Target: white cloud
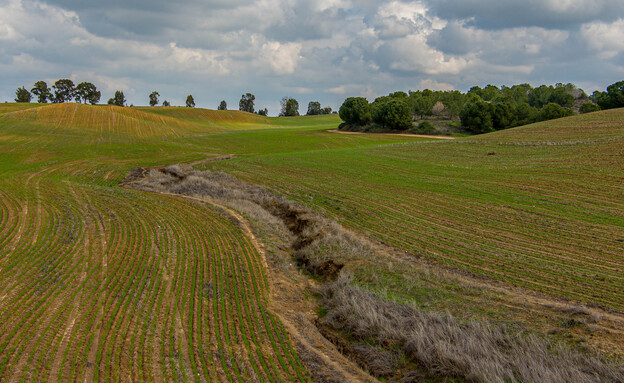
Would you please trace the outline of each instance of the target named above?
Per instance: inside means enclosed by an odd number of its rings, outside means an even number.
[[[624,52],[624,18],[612,23],[592,23],[584,25],[581,29],[581,34],[591,50],[599,53],[599,57],[603,59],[610,59]]]
[[[283,44],[276,41],[273,41],[263,44],[260,54],[262,61],[268,64],[275,74],[280,75],[292,74],[295,70],[299,61],[301,58],[300,53],[302,47],[300,43],[289,43]]]
[[[624,24],[621,0],[529,1],[535,8],[527,10],[526,0],[424,0],[408,1],[386,0],[322,0],[314,2],[302,0],[189,0],[184,7],[166,0],[152,0],[147,10],[144,1],[98,2],[70,0],[0,0],[0,82],[4,86],[0,94],[11,96],[17,86],[27,86],[41,79],[74,78],[78,81],[92,81],[101,88],[105,100],[116,89],[127,91],[130,103],[145,104],[150,91],[158,89],[164,99],[180,104],[191,91],[200,106],[215,107],[224,97],[230,105],[236,105],[241,93],[253,91],[260,105],[275,105],[284,94],[296,94],[300,98],[307,97],[336,108],[347,96],[364,96],[371,99],[391,91],[423,88],[465,90],[475,84],[530,82],[534,84],[560,81],[608,85],[622,75],[621,59],[624,55]],[[550,15],[541,15],[551,8]]]

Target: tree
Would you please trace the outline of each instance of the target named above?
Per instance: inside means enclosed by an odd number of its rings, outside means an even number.
[[[323,111],[322,111],[320,102],[316,101],[310,101],[308,105],[307,115],[318,115],[323,114]]]
[[[154,91],[150,93],[149,98],[149,102],[150,106],[154,106],[158,104],[159,102],[158,97],[159,99],[160,94],[156,91]]]
[[[434,93],[430,90],[426,89],[423,91],[418,91],[414,92],[410,91],[410,95],[409,95],[412,112],[416,115],[421,117],[421,120],[425,116],[432,115],[433,113],[432,109],[436,102]]]
[[[192,95],[188,95],[186,99],[186,107],[194,108],[195,107],[195,103],[194,99]]]
[[[609,101],[609,108],[617,108],[624,107],[624,81],[620,81],[613,84],[607,87],[607,94]],[[603,106],[599,104],[601,107]]]
[[[32,93],[38,97],[38,102],[41,103],[46,103],[49,101],[47,100],[52,100],[52,95],[51,91],[48,87],[46,82],[42,81],[37,81],[31,90],[31,94]]]
[[[258,110],[258,115],[265,116],[269,115],[268,114],[268,110],[269,109],[266,108]]]
[[[321,110],[321,114],[326,115],[332,114],[332,108],[330,107],[325,107]]]
[[[126,103],[126,100],[123,92],[118,90],[117,90],[114,97],[109,99],[108,102],[109,105],[114,105],[123,107]]]
[[[375,100],[375,101],[371,107],[373,111],[373,121],[378,124],[382,125],[383,128],[387,128],[395,130],[404,130],[412,126],[412,117],[410,109],[406,99],[400,98],[381,97]]]
[[[515,126],[516,122],[516,111],[513,104],[510,102],[500,102],[502,103],[497,103],[490,107],[490,111],[492,119],[493,127],[496,130],[500,130],[509,128]]]
[[[350,97],[345,100],[339,110],[339,116],[345,123],[350,124],[364,125],[372,120],[370,105],[367,99],[362,97]]]
[[[98,103],[101,97],[101,93],[97,89],[95,85],[89,82],[82,82],[76,86],[74,95],[77,102],[81,102],[85,103],[89,102],[92,106]]]
[[[520,126],[529,124],[533,123],[537,120],[537,116],[538,112],[537,109],[531,106],[527,103],[521,103],[516,106],[516,126]]]
[[[19,103],[28,103],[30,102],[32,97],[30,92],[23,87],[16,89],[16,96],[15,101]]]
[[[163,108],[164,107],[168,107],[170,106],[170,102],[169,102],[166,100],[165,99],[162,103]]]
[[[537,108],[541,108],[545,105],[550,102],[550,98],[554,88],[544,85],[533,89],[529,92],[528,97],[528,101],[529,105]]]
[[[250,93],[245,93],[247,94],[242,95],[240,100],[239,103],[239,110],[251,113],[254,113],[254,105],[255,97],[254,95]]]
[[[585,102],[579,109],[579,113],[582,114],[589,113],[601,110],[600,106],[597,105],[591,102]]]
[[[299,116],[299,105],[297,100],[292,98],[288,100],[286,104],[286,111],[285,116]]]
[[[52,88],[54,89],[54,102],[57,103],[69,102],[74,98],[75,94],[75,90],[73,81],[69,79],[60,79],[55,82]]]
[[[218,110],[227,110],[227,104],[225,100],[222,100],[219,105],[218,108]]]
[[[558,84],[559,86],[554,88],[548,100],[549,102],[558,104],[563,107],[572,107],[574,103],[574,96],[573,96],[567,92],[565,86]]]
[[[548,103],[541,109],[538,115],[539,121],[543,121],[560,118],[574,114],[570,109],[564,109],[561,105],[554,103]]]
[[[466,104],[460,113],[459,117],[460,117],[462,125],[466,127],[474,133],[485,133],[493,131],[493,123],[491,113],[491,107],[489,103],[482,101],[478,101],[476,102]]]
[[[501,92],[499,88],[498,87],[494,85],[488,84],[483,90],[483,94],[480,96],[486,101],[491,101],[495,99],[500,93]]]

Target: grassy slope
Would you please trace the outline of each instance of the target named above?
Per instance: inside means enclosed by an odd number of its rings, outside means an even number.
[[[249,131],[250,138],[243,140],[245,133],[229,129],[220,121],[201,124],[171,116],[162,116],[132,108],[118,108],[109,106],[5,104],[0,110],[0,287],[0,380],[10,377],[27,380],[101,380],[196,381],[200,375],[211,381],[223,380],[248,381],[255,375],[264,381],[305,379],[305,373],[287,341],[283,342],[283,328],[266,308],[267,283],[258,253],[239,229],[212,210],[174,198],[121,189],[117,185],[133,167],[195,161],[226,152],[291,151],[301,133],[305,138],[294,148],[338,147],[370,145],[396,138],[327,140],[315,133],[300,132],[289,135],[275,128],[275,119],[258,119],[268,131]],[[237,112],[222,112],[226,121],[247,116]],[[284,138],[283,142],[273,141],[274,136]]]
[[[142,321],[126,322],[137,313],[128,299],[119,319],[95,316],[95,325],[82,310],[94,304],[88,293],[73,304],[83,288],[67,283],[77,271],[103,273],[97,265],[104,255],[125,275],[137,264],[126,262],[127,254],[155,254],[168,248],[181,254],[194,251],[209,234],[199,222],[219,222],[214,213],[163,196],[141,195],[115,186],[132,167],[195,161],[226,152],[238,155],[235,159],[201,166],[225,171],[270,188],[320,210],[348,225],[397,247],[464,270],[553,295],[622,309],[623,296],[624,191],[622,187],[624,122],[622,110],[598,113],[449,142],[383,135],[341,135],[324,131],[339,124],[336,115],[311,118],[261,118],[236,112],[223,112],[223,118],[204,121],[203,117],[217,112],[174,108],[117,108],[102,106],[4,104],[0,109],[0,242],[0,281],[12,293],[0,295],[4,323],[21,323],[0,331],[4,374],[37,360],[43,374],[91,376],[86,365],[68,370],[73,362],[94,363],[89,340],[102,345],[101,361],[111,360],[121,367],[100,372],[112,380],[118,374],[152,370],[165,377],[209,366],[189,354],[161,339],[125,341],[96,332],[93,340],[86,335],[107,323],[120,326],[129,334],[165,333],[170,326],[176,327],[175,297],[164,287],[152,296],[172,299],[160,310],[163,320],[137,331]],[[168,356],[152,360],[144,351],[142,361],[104,352],[119,348],[137,353],[142,342]],[[13,320],[24,308],[22,295],[44,308],[39,322]],[[215,240],[225,246],[241,234],[228,227],[219,229]],[[178,302],[182,314],[205,304],[198,299]],[[187,258],[175,275],[193,279],[188,273],[197,261]],[[164,271],[155,280],[180,291]],[[93,293],[102,292],[101,279],[90,285]],[[180,322],[194,327],[194,319],[181,315]],[[206,287],[186,284],[197,295]],[[93,265],[80,269],[86,253]],[[20,267],[22,259],[32,259],[31,267]],[[107,311],[115,302],[96,304]],[[72,271],[59,266],[65,263],[78,266]],[[192,225],[179,217],[196,216]],[[223,305],[230,311],[237,304],[235,300]],[[242,116],[258,121],[232,122]],[[178,231],[184,240],[168,237]],[[34,334],[46,333],[43,343]],[[53,362],[65,354],[60,367]],[[65,305],[61,312],[51,301]],[[253,371],[252,362],[240,362]],[[282,367],[266,365],[268,372]],[[231,336],[242,341],[243,332]],[[265,369],[256,356],[257,369]],[[165,265],[152,264],[150,271]]]
[[[297,138],[293,146],[302,151],[275,153],[265,147],[249,146],[254,153],[265,153],[220,163],[205,164],[210,169],[227,171],[246,180],[264,185],[291,198],[316,207],[347,225],[415,255],[422,255],[448,265],[477,274],[559,297],[624,309],[624,260],[621,256],[624,246],[624,191],[622,187],[624,132],[624,110],[613,110],[538,124],[450,142],[420,142],[400,145],[352,148],[302,149]],[[304,130],[296,133],[301,137],[324,136],[331,142],[331,133]]]

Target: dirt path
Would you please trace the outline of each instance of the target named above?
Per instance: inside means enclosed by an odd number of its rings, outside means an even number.
[[[327,132],[343,134],[360,135],[369,135],[378,134],[394,136],[414,137],[427,138],[438,139],[449,140],[453,140],[457,138],[455,137],[446,136],[430,135],[411,134],[399,133],[370,133],[360,132],[342,131],[335,129],[330,130],[326,130]]]

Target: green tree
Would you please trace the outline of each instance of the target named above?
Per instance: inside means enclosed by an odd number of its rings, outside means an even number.
[[[170,102],[169,102],[166,100],[165,99],[162,103],[163,108],[164,107],[168,107],[170,106]]]
[[[159,96],[160,96],[159,92],[155,91],[154,91],[150,93],[149,98],[149,105],[153,107],[159,103]]]
[[[32,97],[30,92],[23,87],[16,89],[16,96],[15,101],[19,103],[28,103],[30,102]]]
[[[76,86],[74,95],[77,102],[81,102],[85,103],[89,102],[92,106],[98,103],[101,97],[101,92],[97,90],[96,86],[89,82],[81,82]]]
[[[31,94],[32,93],[38,97],[38,102],[41,103],[46,103],[49,101],[47,100],[52,100],[52,94],[45,81],[37,81],[31,90]]]
[[[548,100],[549,102],[558,104],[563,107],[572,107],[574,104],[574,97],[566,90],[565,86],[560,86],[554,88]]]
[[[332,108],[330,107],[324,107],[323,109],[322,107],[321,114],[326,115],[332,114]]]
[[[554,88],[544,85],[533,89],[529,92],[528,97],[528,101],[529,105],[537,108],[541,108],[550,102],[550,98]]]
[[[109,105],[114,105],[123,107],[126,103],[125,94],[121,91],[117,90],[115,93],[114,97],[109,99],[108,102]]]
[[[509,128],[515,126],[516,122],[516,111],[514,105],[510,102],[502,102],[494,104],[490,107],[490,111],[492,119],[493,127],[496,130],[500,130]]]
[[[69,102],[74,98],[75,94],[75,90],[73,81],[69,79],[60,79],[55,82],[52,88],[54,89],[54,102],[57,103]]]
[[[494,85],[488,84],[483,90],[483,94],[481,97],[486,101],[491,101],[495,99],[500,93],[501,92],[499,88],[498,87]]]
[[[583,104],[582,104],[580,108],[579,109],[580,114],[582,114],[594,112],[601,110],[600,106],[597,105],[591,102],[587,102]]]
[[[538,118],[541,122],[542,121],[550,120],[572,115],[574,113],[569,109],[565,109],[560,105],[556,103],[548,103],[539,111]]]
[[[299,116],[299,105],[297,100],[292,98],[291,98],[287,100],[286,107],[285,116]]]
[[[372,120],[369,101],[362,97],[350,97],[344,101],[339,110],[339,117],[347,124],[352,124],[363,125],[368,123]]]
[[[316,101],[310,101],[308,105],[307,115],[318,115],[322,114],[322,111],[320,102]]]
[[[516,106],[516,126],[520,126],[529,124],[533,123],[537,120],[538,110],[527,103],[521,103]]]
[[[255,97],[254,95],[250,93],[245,93],[247,94],[242,95],[240,100],[239,103],[239,110],[251,113],[254,113],[254,105]]]
[[[412,126],[412,117],[409,105],[406,100],[399,98],[379,98],[371,105],[374,122],[381,125],[383,128],[387,128],[395,130],[405,130]]]
[[[430,90],[426,89],[423,91],[418,91],[414,92],[410,91],[409,98],[411,107],[414,114],[422,118],[425,116],[429,116],[433,114],[433,107],[436,102],[434,93]]]
[[[607,87],[607,94],[610,101],[608,106],[611,108],[617,108],[624,107],[624,81],[619,81]]]
[[[479,101],[466,104],[460,113],[461,124],[474,133],[479,134],[493,131],[493,122],[491,112],[491,104],[483,101]]]
[[[266,108],[258,110],[258,115],[265,116],[269,115],[268,114],[268,110],[269,109]]]
[[[611,108],[611,101],[607,92],[603,92],[596,90],[589,98],[591,99],[590,100],[597,104],[602,110]]]
[[[186,99],[186,107],[194,108],[195,107],[195,103],[194,99],[192,95],[188,95]]]
[[[219,105],[218,108],[218,110],[227,110],[227,104],[225,100],[222,100]]]
[[[391,98],[395,98],[406,99],[410,96],[405,92],[401,91],[395,91],[397,92],[393,92],[388,95]]]

